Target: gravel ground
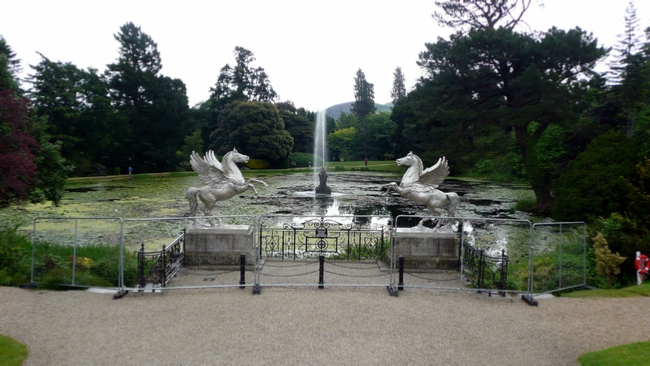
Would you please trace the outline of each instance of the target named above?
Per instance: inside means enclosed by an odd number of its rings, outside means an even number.
[[[24,365],[150,365],[277,364],[404,364],[574,365],[581,353],[649,339],[647,328],[638,324],[650,314],[650,299],[641,297],[625,299],[539,299],[539,307],[531,307],[522,301],[510,297],[488,296],[470,291],[449,291],[422,289],[406,289],[397,297],[390,297],[384,288],[327,287],[321,290],[311,287],[265,287],[260,295],[251,295],[251,289],[226,288],[180,289],[158,293],[131,293],[119,300],[113,300],[111,294],[82,291],[56,292],[0,287],[0,332],[29,346],[29,356]],[[189,285],[200,276],[181,275],[178,284]]]

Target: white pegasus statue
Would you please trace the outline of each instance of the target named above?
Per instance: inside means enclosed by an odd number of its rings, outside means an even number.
[[[224,155],[220,163],[212,150],[207,151],[203,159],[197,153],[193,151],[190,157],[190,162],[193,170],[197,172],[201,180],[206,186],[199,188],[191,187],[187,190],[186,195],[190,205],[190,217],[195,217],[198,209],[199,198],[204,205],[203,213],[207,216],[211,216],[216,202],[227,200],[249,189],[254,190],[256,197],[258,193],[255,188],[250,182],[258,182],[265,186],[269,186],[264,182],[256,179],[245,180],[236,163],[245,163],[249,160],[248,156],[238,153],[236,148]]]
[[[406,156],[396,160],[397,165],[405,165],[410,167],[404,175],[400,184],[394,182],[384,185],[383,188],[387,188],[387,194],[392,190],[418,204],[425,204],[433,216],[442,216],[442,209],[447,205],[448,216],[452,217],[459,202],[459,196],[456,192],[445,193],[437,189],[439,185],[443,183],[445,178],[449,175],[449,169],[447,161],[444,157],[440,158],[434,166],[424,169],[423,163],[419,157],[411,152]],[[438,220],[435,230],[440,226],[442,220]],[[422,226],[426,218],[420,221],[418,226]]]

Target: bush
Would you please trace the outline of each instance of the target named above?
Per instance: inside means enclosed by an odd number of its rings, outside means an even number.
[[[271,163],[267,160],[257,159],[249,159],[248,164],[247,162],[247,167],[251,169],[265,169],[269,168],[270,164]]]
[[[297,167],[309,167],[309,163],[311,162],[311,166],[322,166],[322,159],[318,156],[315,157],[312,153],[292,152],[288,158],[289,162],[295,162]]]
[[[579,154],[553,183],[553,189],[556,200],[553,210],[553,218],[557,220],[592,220],[600,216],[605,217],[615,212],[623,212],[628,205],[631,189],[623,177],[629,178],[635,176],[635,167],[637,156],[633,142],[620,133],[609,132],[594,139],[587,147],[585,151]]]
[[[16,233],[16,228],[8,231],[0,232],[0,285],[7,286],[15,286],[21,283],[28,282],[31,270],[31,242],[25,237]]]

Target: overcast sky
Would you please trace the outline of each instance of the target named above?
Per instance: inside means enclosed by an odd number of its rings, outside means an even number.
[[[103,72],[118,56],[118,43],[113,36],[124,23],[132,22],[156,42],[162,58],[162,74],[183,80],[186,85],[190,106],[207,99],[222,67],[226,64],[234,65],[234,47],[240,46],[252,51],[256,59],[252,66],[265,68],[273,87],[282,101],[291,100],[297,106],[314,111],[336,104],[354,100],[354,78],[359,67],[365,73],[367,81],[374,84],[375,102],[389,103],[394,69],[401,66],[409,90],[422,73],[416,63],[427,42],[435,42],[438,36],[447,38],[452,31],[447,28],[439,28],[431,16],[437,9],[433,0],[369,1],[308,0],[153,1],[128,0],[92,1],[51,0],[45,1],[21,0],[4,2],[0,15],[0,33],[21,59],[25,74],[33,72],[28,66],[40,62],[38,51],[53,61],[70,62],[81,68],[93,67]],[[546,30],[552,26],[567,30],[577,26],[594,34],[600,45],[610,47],[616,43],[616,35],[623,33],[625,10],[629,0],[545,0],[543,8],[533,5],[524,18],[532,30]],[[650,26],[650,0],[635,0],[640,31]]]

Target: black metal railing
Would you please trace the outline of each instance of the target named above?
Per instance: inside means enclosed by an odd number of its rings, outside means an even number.
[[[154,251],[146,252],[144,249],[144,243],[141,244],[141,249],[137,252],[138,256],[138,287],[143,288],[150,284],[154,287],[165,287],[171,278],[173,278],[182,267],[184,256],[185,230],[183,230],[182,234],[166,247],[164,245],[160,251]]]
[[[491,289],[497,290],[500,295],[505,296],[505,292],[507,283],[507,275],[508,257],[505,253],[505,249],[501,251],[501,257],[488,256],[483,249],[478,249],[473,247],[467,243],[463,243],[463,272],[465,276],[479,291],[483,290],[487,290],[491,296]]]
[[[260,226],[259,241],[259,257],[276,257],[297,259],[298,258],[317,257],[321,255],[327,255],[328,257],[357,260],[372,258],[381,258],[386,252],[390,245],[386,242],[389,238],[386,227],[371,229],[355,223],[342,223],[332,219],[320,218],[297,223],[284,223],[276,227],[266,227]]]

